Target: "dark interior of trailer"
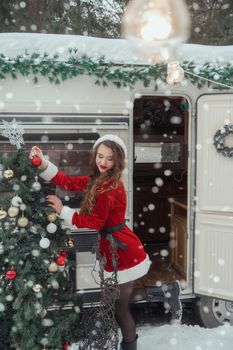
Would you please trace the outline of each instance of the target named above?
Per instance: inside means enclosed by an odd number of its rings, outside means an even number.
[[[133,194],[134,231],[141,239],[150,258],[152,263],[148,274],[137,281],[137,287],[157,285],[173,281],[177,279],[185,283],[187,272],[187,179],[188,157],[188,127],[189,105],[187,100],[181,96],[142,96],[134,100],[133,120],[134,148],[134,166],[133,173],[134,189]]]

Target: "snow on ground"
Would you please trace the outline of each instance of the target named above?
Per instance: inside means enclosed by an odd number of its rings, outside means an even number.
[[[197,326],[178,325],[174,326],[170,325],[164,325],[159,327],[152,327],[150,326],[138,328],[138,333],[139,337],[138,342],[138,350],[212,350],[233,350],[233,326],[224,326],[213,329],[208,329]]]
[[[135,54],[129,47],[127,40],[123,39],[113,39],[99,38],[87,36],[54,34],[28,33],[0,33],[0,52],[11,58],[24,53],[26,49],[28,53],[38,52],[42,54],[46,52],[51,55],[58,53],[60,60],[65,60],[69,55],[69,48],[78,48],[77,57],[85,55],[97,59],[104,55],[106,60],[119,64],[148,64],[148,61],[142,59]],[[233,46],[214,46],[190,44],[182,44],[177,47],[175,57],[181,61],[187,60],[188,61],[194,60],[197,64],[202,64],[207,61],[212,62],[217,62],[224,65],[227,62],[233,62]]]
[[[233,326],[223,326],[212,329],[203,328],[199,326],[177,325],[166,325],[168,324],[160,326],[145,326],[137,327],[138,339],[138,343],[137,350],[233,350]],[[70,350],[78,350],[78,346],[73,344]]]

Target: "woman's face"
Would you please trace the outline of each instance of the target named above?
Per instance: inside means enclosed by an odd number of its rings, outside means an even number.
[[[114,164],[113,155],[112,149],[108,147],[103,144],[100,144],[97,151],[96,160],[96,164],[98,168],[100,173],[104,173],[113,168]]]

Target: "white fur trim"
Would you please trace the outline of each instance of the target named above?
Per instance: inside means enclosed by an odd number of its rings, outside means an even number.
[[[64,224],[67,225],[71,226],[72,224],[72,220],[73,216],[76,211],[76,210],[73,209],[67,206],[63,206],[63,207],[60,214],[60,218],[64,220]]]
[[[148,271],[150,267],[151,263],[150,258],[149,260],[148,254],[145,259],[140,263],[139,264],[134,266],[131,268],[118,271],[117,272],[117,278],[118,284],[127,283],[125,282],[133,281],[145,275]],[[113,273],[111,272],[104,271],[104,277],[107,278],[112,277]]]
[[[46,170],[45,170],[41,173],[40,174],[40,178],[41,176],[44,180],[49,181],[57,174],[58,170],[58,169],[54,164],[49,161],[46,162],[48,162],[48,166],[47,166]]]
[[[101,143],[105,141],[112,141],[116,143],[123,149],[125,156],[126,159],[127,155],[127,148],[125,144],[121,138],[116,135],[108,134],[107,134],[97,139],[93,146],[93,148],[94,148]]]

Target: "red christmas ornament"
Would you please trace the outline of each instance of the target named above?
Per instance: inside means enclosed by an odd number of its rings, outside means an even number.
[[[59,255],[65,258],[69,257],[68,256],[68,252],[66,250],[62,249],[61,251],[60,249]]]
[[[41,165],[42,161],[40,157],[38,156],[34,156],[31,160],[32,165],[36,167],[39,167]]]
[[[69,350],[71,346],[71,343],[65,342],[62,347],[62,350]]]
[[[13,269],[9,270],[6,272],[6,278],[10,280],[14,280],[16,278],[16,274],[17,275],[15,270]]]
[[[66,258],[60,255],[60,257],[59,255],[56,261],[57,265],[60,266],[64,266],[66,263]]]

